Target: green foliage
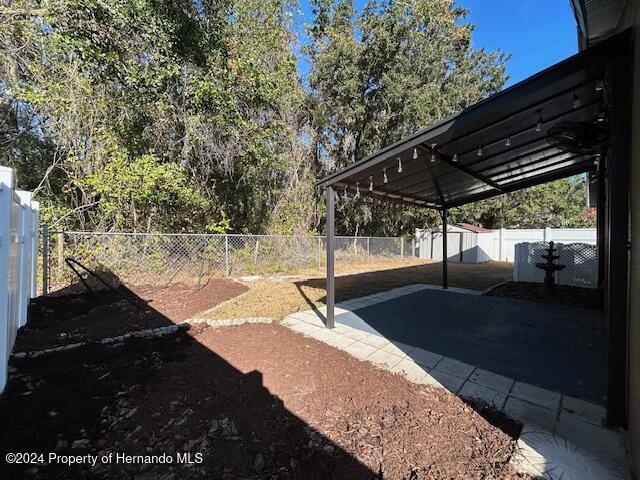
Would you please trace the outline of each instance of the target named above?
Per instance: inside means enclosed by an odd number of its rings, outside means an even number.
[[[315,17],[302,50],[311,67],[306,90],[298,76],[292,0],[16,0],[0,8],[0,163],[16,167],[20,187],[34,191],[42,206],[42,219],[58,228],[154,231],[193,231],[304,234],[322,231],[324,196],[313,186],[316,178],[341,167],[498,91],[505,81],[505,54],[472,48],[473,26],[465,20],[466,12],[448,0],[372,0],[358,13],[352,0],[314,0]],[[559,190],[540,188],[533,193],[512,194],[458,210],[455,218],[492,225],[539,225],[546,221],[574,225],[585,223],[579,184],[565,181]],[[337,203],[338,233],[396,235],[439,222],[435,212],[360,199]]]
[[[539,228],[543,227],[570,228],[591,227],[595,226],[594,219],[587,215],[588,208],[586,204],[586,184],[584,176],[559,180],[536,186],[528,189],[492,198],[452,210],[451,217],[453,221],[462,221],[482,225],[488,228]]]

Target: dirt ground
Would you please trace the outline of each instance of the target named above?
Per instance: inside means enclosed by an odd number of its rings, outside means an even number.
[[[0,401],[0,452],[9,452],[40,452],[48,455],[42,464],[11,464],[0,461],[0,479],[98,479],[173,480],[204,478],[307,479],[519,479],[508,463],[520,427],[489,411],[477,410],[445,391],[411,384],[402,378],[279,325],[257,324],[215,329],[203,325],[163,338],[129,339],[121,347],[92,344],[73,350],[28,359],[11,359],[10,379]],[[95,466],[84,460],[71,466],[61,463],[65,455],[81,456],[98,455]],[[112,305],[116,324],[129,317],[130,310]],[[167,305],[177,305],[178,299],[162,298]],[[166,326],[173,322],[165,316]]]
[[[230,301],[199,316],[214,319],[222,319],[257,316],[263,316],[280,319],[291,313],[310,309],[314,306],[323,306],[325,301],[325,282],[324,271],[314,270],[301,277],[274,279],[261,279],[250,282],[250,290],[246,295]],[[341,265],[336,278],[336,300],[341,301],[359,297],[406,285],[418,283],[441,284],[442,267],[441,263],[430,263],[423,260],[410,259],[399,265],[397,260],[372,264]],[[512,264],[501,262],[488,262],[475,265],[449,263],[449,285],[468,289],[483,290],[512,278]]]
[[[36,298],[29,307],[29,322],[21,331],[13,351],[24,351],[37,350],[72,343],[85,342],[149,328],[166,326],[168,322],[179,323],[196,314],[247,291],[248,287],[232,280],[220,279],[211,279],[206,285],[199,287],[176,284],[161,287],[151,286],[121,287],[117,293],[109,290],[99,291],[96,297],[88,293],[59,296],[41,297]]]
[[[580,307],[597,309],[601,307],[600,295],[598,290],[589,288],[582,288],[564,285],[556,285],[554,294],[543,294],[543,287],[541,283],[521,282],[508,282],[493,289],[486,294],[490,296],[495,296],[520,299],[542,303],[571,305]]]

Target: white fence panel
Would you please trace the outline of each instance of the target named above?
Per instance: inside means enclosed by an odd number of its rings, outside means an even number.
[[[18,328],[26,324],[29,299],[35,294],[35,283],[37,275],[37,238],[38,206],[36,202],[31,203],[31,192],[15,191],[15,178],[12,170],[6,167],[0,167],[0,392],[5,388],[8,372],[8,359],[14,344]]]
[[[546,228],[542,229],[499,229],[484,233],[464,232],[471,237],[464,240],[463,245],[464,252],[463,257],[465,263],[479,263],[491,260],[514,262],[515,258],[515,245],[522,243],[532,243],[553,241],[557,243],[583,243],[595,245],[597,236],[596,228],[568,229]],[[428,259],[441,260],[442,239],[433,238],[441,228],[437,228],[432,231],[417,229],[416,233],[419,249],[419,257]],[[455,242],[459,242],[460,227],[452,227],[458,230],[449,231],[449,240],[448,244],[450,261],[453,252],[460,250]]]
[[[584,243],[556,244],[557,249],[556,253],[559,257],[556,263],[567,266],[563,269],[555,273],[555,280],[557,284],[588,288],[598,288],[598,253],[596,245]],[[516,245],[513,277],[513,281],[542,283],[544,279],[544,271],[536,267],[536,263],[545,262],[542,258],[548,247],[548,243],[521,243]]]

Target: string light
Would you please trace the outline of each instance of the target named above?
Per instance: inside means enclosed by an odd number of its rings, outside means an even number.
[[[577,109],[581,107],[582,103],[575,91],[573,93],[573,109]]]
[[[435,148],[437,144],[436,143],[432,143],[434,144],[431,144],[431,163],[435,163],[436,161],[436,153]]]
[[[505,146],[510,147],[512,143],[510,134],[509,136],[506,137],[505,142]]]
[[[383,183],[388,183],[387,173],[386,172],[386,168],[384,168],[383,171]]]
[[[538,112],[538,118],[537,123],[535,129],[536,132],[540,132],[542,129],[542,117],[541,112]]]
[[[359,182],[356,182],[356,193],[355,198],[360,198],[360,193]]]
[[[403,169],[402,168],[401,157],[398,157],[398,166],[397,171],[398,173],[402,173]]]
[[[478,150],[477,151],[477,155],[478,157],[482,157],[484,154],[482,146],[479,146]]]
[[[345,200],[349,199],[348,198],[347,186],[344,187],[343,199]]]
[[[369,187],[369,192],[373,192],[374,185],[373,180],[373,176],[370,176],[369,178],[370,182]]]
[[[597,117],[597,121],[600,122],[604,122],[605,118],[605,114],[604,111],[600,110],[598,113]]]
[[[596,83],[595,87],[595,91],[601,91],[604,89],[604,85],[602,80],[598,80]]]
[[[414,160],[418,158],[418,153],[417,148],[414,148],[413,151],[413,158]]]
[[[458,162],[458,154],[456,153],[455,152],[452,158],[453,163],[454,162]]]

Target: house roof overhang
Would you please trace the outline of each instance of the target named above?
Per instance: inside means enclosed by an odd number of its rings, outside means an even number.
[[[381,149],[369,156],[323,178],[317,185],[355,194],[358,187],[361,196],[370,196],[381,200],[441,209],[464,205],[482,199],[590,171],[596,169],[595,152],[569,152],[548,139],[548,130],[560,122],[577,122],[597,125],[599,116],[606,113],[606,89],[600,89],[606,77],[608,56],[626,37],[620,33],[553,66],[411,136]],[[398,172],[399,161],[403,168]]]

